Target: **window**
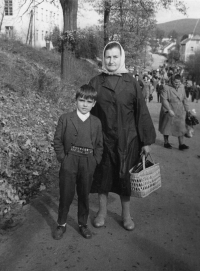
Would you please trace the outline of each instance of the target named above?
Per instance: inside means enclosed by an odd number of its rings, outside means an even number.
[[[11,0],[5,0],[5,16],[9,16],[13,15],[13,1]]]
[[[35,15],[37,21],[38,19],[38,7],[36,7],[35,10]]]
[[[5,32],[7,37],[12,38],[13,36],[13,26],[5,26]]]
[[[36,30],[36,41],[38,41],[38,30]]]
[[[197,40],[196,43],[199,44],[199,40]]]
[[[50,23],[52,23],[52,11],[50,11]]]
[[[44,40],[44,31],[42,31],[42,40]]]
[[[191,51],[194,51],[194,49],[195,48],[191,47]]]
[[[41,19],[43,22],[43,7],[41,10]]]
[[[46,10],[46,22],[48,22],[48,10]]]

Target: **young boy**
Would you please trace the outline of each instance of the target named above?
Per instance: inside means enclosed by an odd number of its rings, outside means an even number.
[[[97,164],[99,164],[101,160],[103,151],[103,141],[101,123],[98,118],[90,114],[91,109],[93,108],[96,102],[97,92],[91,85],[84,85],[76,92],[76,100],[77,110],[73,112],[63,114],[59,119],[54,138],[54,148],[58,160],[61,164],[59,175],[59,180],[60,196],[58,214],[57,227],[54,234],[54,239],[58,240],[62,238],[66,230],[67,215],[75,194],[75,185],[77,190],[78,200],[78,221],[80,232],[84,238],[90,239],[92,235],[87,225],[87,221],[89,213],[89,195],[91,186],[93,179],[93,174]]]

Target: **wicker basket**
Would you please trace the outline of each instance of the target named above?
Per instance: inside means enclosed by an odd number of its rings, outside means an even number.
[[[149,160],[145,160],[145,156],[143,156],[142,161],[142,163],[140,163],[129,171],[130,172],[131,192],[131,196],[135,197],[139,197],[142,198],[147,196],[153,192],[154,191],[161,187],[161,182],[160,167],[158,163],[155,164],[154,161],[152,164]]]

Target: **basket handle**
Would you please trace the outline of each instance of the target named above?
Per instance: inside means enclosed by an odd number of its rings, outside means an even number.
[[[145,169],[145,162],[148,156],[150,156],[150,157],[154,165],[155,163],[150,153],[149,152],[147,156],[146,157],[143,153],[142,155],[142,159],[143,169]]]

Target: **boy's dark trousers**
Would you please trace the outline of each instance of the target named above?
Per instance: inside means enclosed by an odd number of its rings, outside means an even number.
[[[58,215],[58,224],[61,225],[65,224],[67,220],[67,217],[71,203],[72,203],[75,193],[75,185],[77,189],[78,201],[78,225],[87,225],[87,221],[89,213],[89,195],[93,179],[93,176],[96,165],[96,161],[92,153],[88,154],[75,154],[69,152],[69,154],[65,156],[64,161],[62,162],[59,174],[59,180],[60,195]]]

